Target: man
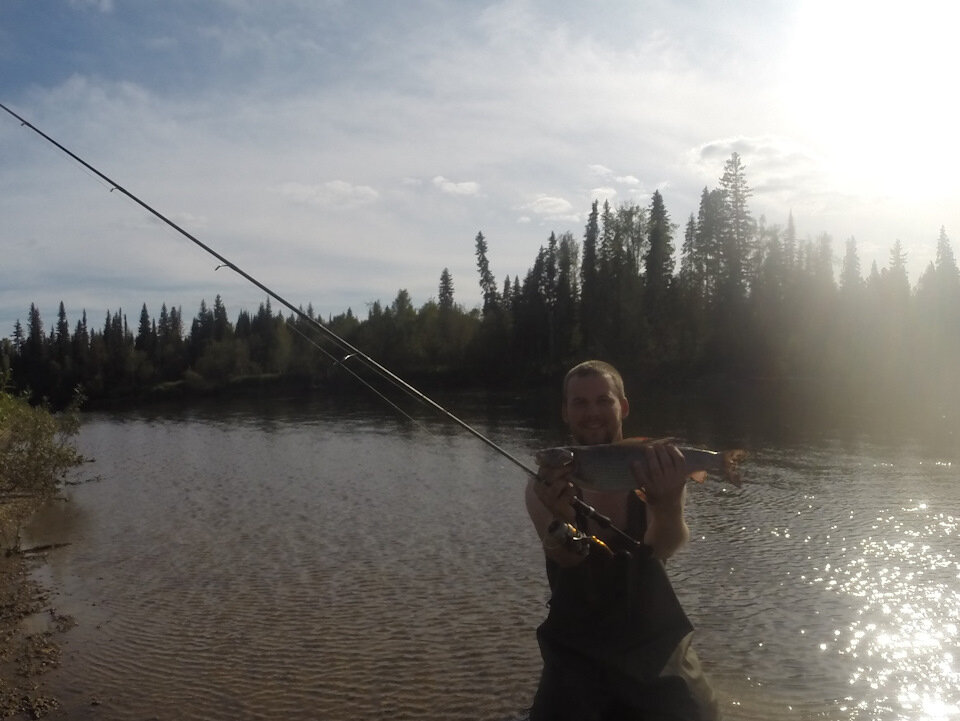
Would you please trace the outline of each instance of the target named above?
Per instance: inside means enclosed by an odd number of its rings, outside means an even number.
[[[543,545],[551,594],[549,617],[536,631],[544,665],[529,721],[563,720],[594,721],[620,719],[713,721],[719,717],[717,704],[690,643],[693,629],[681,607],[665,573],[664,562],[689,539],[683,512],[685,482],[689,474],[680,451],[670,443],[654,443],[645,449],[645,461],[631,468],[641,492],[607,493],[578,488],[572,467],[542,467],[526,488],[526,506]],[[588,361],[571,368],[563,382],[562,416],[576,444],[589,445],[622,441],[622,421],[630,410],[619,371],[602,361]],[[547,531],[556,520],[568,523],[606,543],[612,553],[596,543],[588,554],[582,552],[582,544],[566,544]],[[629,544],[576,511],[571,502],[576,495],[641,543]]]

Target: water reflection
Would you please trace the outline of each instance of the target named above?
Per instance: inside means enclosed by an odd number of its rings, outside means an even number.
[[[699,607],[701,635],[715,649],[742,660],[751,680],[732,699],[742,718],[785,717],[845,719],[947,719],[958,713],[960,697],[955,655],[958,640],[956,619],[960,610],[960,564],[955,554],[956,513],[960,506],[956,471],[952,461],[930,462],[902,450],[862,446],[857,453],[840,443],[827,447],[761,452],[757,469],[763,473],[739,497],[718,503],[701,495],[692,495],[691,524],[697,534],[692,553],[677,559],[678,586],[692,608]],[[719,587],[704,578],[703,565],[709,560],[723,570]],[[730,678],[722,663],[716,671],[734,689],[743,679]],[[724,598],[710,598],[711,590]]]
[[[932,512],[926,502],[920,502],[892,511],[883,512],[870,523],[870,535],[859,540],[849,561],[834,572],[828,583],[837,592],[857,599],[856,618],[844,629],[837,631],[837,652],[856,660],[849,679],[852,687],[868,686],[882,702],[905,712],[921,712],[924,718],[947,718],[960,712],[955,694],[960,682],[954,651],[960,647],[957,622],[947,620],[960,618],[960,595],[957,591],[960,564],[947,539],[956,535],[956,519],[949,514]]]

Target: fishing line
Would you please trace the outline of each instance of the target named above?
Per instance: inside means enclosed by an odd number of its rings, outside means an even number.
[[[308,315],[298,307],[251,275],[154,208],[6,106],[0,102],[0,108],[19,121],[23,125],[57,148],[110,186],[110,192],[118,191],[152,215],[218,260],[222,266],[229,268],[291,311],[309,325],[348,351],[347,356],[355,356],[367,366],[397,387],[453,422],[534,478],[538,477],[537,471],[517,458],[505,449],[344,339],[322,323]],[[637,541],[611,523],[610,519],[600,514],[593,507],[576,498],[573,505],[604,528],[608,529],[634,545],[638,545]]]

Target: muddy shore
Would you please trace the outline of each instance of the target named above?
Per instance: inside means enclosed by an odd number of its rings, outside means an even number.
[[[55,637],[73,626],[72,619],[58,615],[50,605],[48,593],[37,584],[30,575],[31,567],[44,561],[43,549],[21,549],[17,534],[18,526],[33,514],[41,501],[35,498],[0,498],[0,719],[18,718],[39,719],[59,706],[58,701],[46,692],[43,685],[43,673],[58,665],[61,655]],[[35,618],[43,623],[30,623]]]

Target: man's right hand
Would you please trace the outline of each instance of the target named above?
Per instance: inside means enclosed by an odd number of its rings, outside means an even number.
[[[537,479],[532,483],[534,492],[538,499],[551,513],[555,518],[575,524],[576,518],[572,503],[577,494],[577,489],[573,482],[573,464],[560,466],[542,466],[538,468]]]

